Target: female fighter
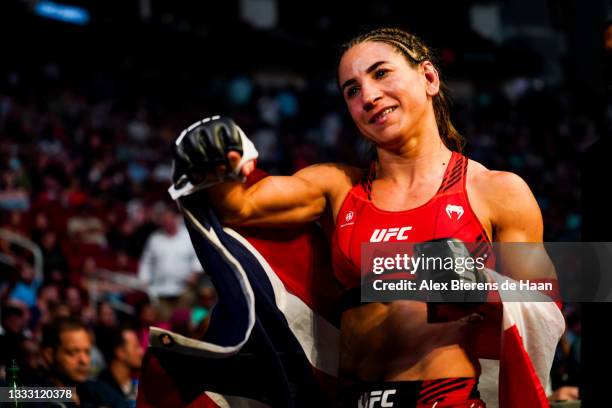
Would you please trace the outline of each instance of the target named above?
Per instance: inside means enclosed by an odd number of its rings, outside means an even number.
[[[338,67],[338,82],[351,117],[361,134],[374,145],[376,156],[367,170],[336,164],[318,164],[303,169],[291,176],[270,176],[247,188],[241,182],[223,182],[207,189],[210,201],[223,223],[232,226],[278,227],[328,219],[335,225],[331,239],[334,272],[338,281],[348,290],[360,285],[361,242],[406,240],[417,242],[453,237],[466,242],[482,244],[483,251],[488,251],[491,242],[541,242],[543,237],[542,216],[537,203],[527,184],[515,174],[490,170],[461,154],[463,140],[451,123],[444,87],[430,49],[417,37],[402,30],[385,28],[371,31],[354,39],[345,46]],[[480,370],[477,353],[471,345],[481,323],[472,318],[436,323],[428,322],[426,303],[406,300],[352,305],[342,312],[340,372],[345,387],[343,401],[348,407],[378,396],[383,403],[398,403],[392,406],[447,407],[483,407],[477,388]],[[232,169],[241,161],[240,132],[232,121],[224,118],[214,118],[190,129],[176,146],[175,163],[178,172],[195,179],[197,170],[225,162]],[[254,163],[248,162],[240,168],[244,176],[253,171]]]

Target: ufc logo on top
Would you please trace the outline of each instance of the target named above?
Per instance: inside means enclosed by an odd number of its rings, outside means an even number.
[[[370,242],[387,242],[393,237],[397,237],[396,240],[401,241],[408,240],[408,235],[407,237],[406,232],[412,230],[412,226],[407,226],[400,228],[396,227],[387,229],[386,228],[380,229],[375,229],[370,239]]]

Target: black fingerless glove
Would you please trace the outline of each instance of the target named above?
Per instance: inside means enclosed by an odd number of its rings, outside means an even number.
[[[172,155],[174,164],[172,178],[173,182],[178,185],[183,178],[195,184],[205,178],[207,174],[214,172],[219,165],[229,165],[227,155],[229,151],[235,151],[242,155],[243,149],[240,129],[231,118],[220,116],[213,116],[196,123],[185,129],[172,145]]]

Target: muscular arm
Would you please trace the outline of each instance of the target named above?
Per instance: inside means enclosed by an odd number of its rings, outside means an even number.
[[[498,265],[501,272],[515,279],[533,279],[552,278],[556,277],[553,264],[550,260],[542,243],[543,237],[543,225],[542,216],[536,200],[528,186],[520,177],[512,173],[491,171],[488,176],[488,181],[483,183],[486,200],[489,206],[491,222],[493,226],[493,240],[498,242],[509,243],[500,247]]]
[[[318,219],[329,203],[333,208],[344,190],[349,189],[352,184],[351,178],[355,170],[351,168],[333,164],[321,164],[307,167],[290,176],[269,176],[247,188],[243,184],[236,182],[223,183],[209,188],[207,192],[213,207],[223,223],[233,226],[279,226],[304,223]]]

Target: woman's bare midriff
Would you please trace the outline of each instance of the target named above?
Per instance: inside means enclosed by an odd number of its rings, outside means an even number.
[[[405,381],[457,377],[474,377],[479,375],[480,369],[477,359],[469,355],[470,336],[475,332],[476,327],[466,319],[444,323],[427,323],[427,303],[412,301],[397,301],[389,303],[371,303],[350,309],[343,313],[341,323],[341,347],[340,372],[342,377],[365,381]]]

